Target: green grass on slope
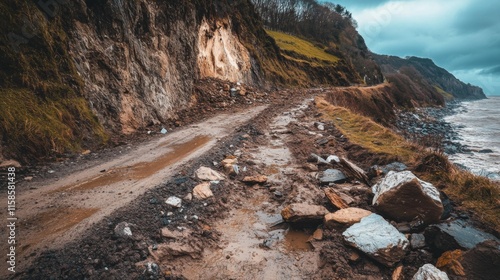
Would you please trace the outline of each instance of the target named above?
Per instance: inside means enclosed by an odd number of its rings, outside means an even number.
[[[269,30],[265,30],[276,42],[280,49],[287,51],[295,52],[301,56],[311,59],[320,61],[327,64],[335,64],[338,62],[339,58],[326,52],[322,49],[316,46],[310,42],[299,38],[298,37],[279,32]],[[292,58],[295,60],[299,60],[301,59]]]

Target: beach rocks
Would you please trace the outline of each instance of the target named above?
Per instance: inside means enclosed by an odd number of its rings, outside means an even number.
[[[308,224],[320,224],[326,214],[329,213],[325,207],[317,205],[312,205],[301,203],[294,203],[296,204],[291,204],[284,208],[281,212],[283,219],[287,222],[293,223]]]
[[[359,208],[351,207],[352,208],[347,208],[339,210],[333,213],[326,214],[324,220],[324,224],[328,227],[335,223],[347,224],[351,225],[360,222],[362,218],[366,217],[372,214],[370,211]]]
[[[379,215],[375,214],[371,214],[347,229],[343,234],[344,240],[354,247],[358,249],[382,264],[390,267],[401,260],[405,256],[409,243],[408,239],[401,233]]]
[[[372,190],[374,194],[373,205],[382,213],[386,216],[399,222],[404,221],[412,221],[418,218],[422,220],[425,224],[429,224],[438,222],[443,212],[443,206],[440,199],[440,193],[432,184],[418,179],[414,174],[409,171],[397,172],[391,171],[383,178],[381,182],[373,186]]]
[[[201,166],[201,167],[197,169],[195,173],[195,177],[200,180],[209,181],[217,181],[224,180],[225,178],[225,176],[218,172],[211,169],[207,167]]]
[[[412,280],[449,280],[448,275],[444,272],[438,269],[434,266],[431,264],[425,264],[425,265],[421,267],[413,277]]]
[[[319,178],[320,184],[325,185],[327,185],[331,183],[338,183],[345,182],[347,178],[342,171],[341,171],[337,169],[328,169],[320,173]]]
[[[426,229],[425,236],[428,244],[440,252],[455,250],[455,249],[468,250],[473,248],[478,244],[488,240],[500,241],[495,236],[481,231],[463,221],[456,220],[451,222],[431,226]]]

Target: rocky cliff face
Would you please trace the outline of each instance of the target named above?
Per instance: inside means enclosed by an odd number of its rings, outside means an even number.
[[[401,69],[405,67],[411,67],[418,71],[427,81],[431,85],[435,86],[459,99],[481,99],[486,97],[482,89],[479,87],[468,84],[466,84],[459,80],[446,70],[438,66],[430,59],[414,57],[410,57],[405,59],[396,56],[378,55],[373,54],[373,56],[382,69],[385,74],[398,72]]]
[[[120,125],[123,133],[133,132],[137,128],[152,123],[164,122],[168,118],[173,116],[178,109],[189,104],[194,81],[199,78],[212,77],[234,82],[239,81],[250,83],[254,82],[251,72],[250,53],[242,44],[236,34],[232,32],[232,21],[226,16],[213,18],[208,10],[200,10],[188,2],[128,1],[116,0],[112,1],[80,1],[70,10],[76,14],[69,34],[71,38],[69,45],[79,73],[85,83],[83,91],[97,115],[105,126],[115,128]]]

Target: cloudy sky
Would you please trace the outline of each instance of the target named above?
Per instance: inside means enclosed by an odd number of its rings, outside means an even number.
[[[399,1],[387,0],[333,0],[329,2],[337,3],[347,7],[359,24],[358,30],[364,38],[369,48],[376,53],[395,55],[402,57],[409,56],[427,57],[433,59],[436,64],[446,69],[465,82],[481,86],[487,95],[500,95],[500,21],[498,17],[500,10],[500,0],[484,0],[480,1],[464,0],[403,0]]]

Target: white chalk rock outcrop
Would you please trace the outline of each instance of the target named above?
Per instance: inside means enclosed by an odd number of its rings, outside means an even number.
[[[390,267],[401,260],[404,257],[409,246],[409,242],[407,238],[381,216],[376,214],[372,214],[364,218],[362,218],[360,222],[353,225],[346,230],[343,234],[344,240],[354,247],[358,249],[382,264]]]
[[[412,280],[449,280],[449,279],[446,273],[438,269],[434,266],[431,264],[425,264],[425,265],[421,267],[413,277]]]
[[[444,209],[440,197],[440,193],[432,184],[419,179],[412,172],[408,171],[397,172],[391,171],[380,182],[372,187],[374,195],[373,204],[383,215],[399,222],[415,220],[417,217],[427,224],[434,223],[439,221]]]

